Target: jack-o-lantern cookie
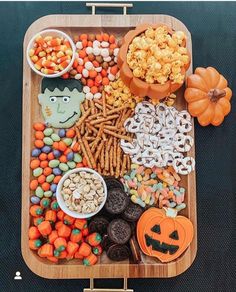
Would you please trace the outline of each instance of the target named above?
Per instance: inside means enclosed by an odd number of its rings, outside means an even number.
[[[194,233],[193,225],[189,219],[183,216],[177,216],[175,210],[169,208],[165,211],[160,209],[154,208],[150,208],[142,214],[138,222],[137,227],[137,238],[139,245],[141,249],[146,255],[151,256],[158,258],[162,262],[169,262],[177,258],[185,251],[192,241]]]
[[[80,108],[80,104],[85,100],[85,95],[82,91],[82,85],[80,81],[73,79],[69,79],[65,80],[61,78],[44,78],[42,81],[41,91],[42,93],[38,95],[38,99],[41,106],[43,116],[47,125],[56,128],[68,128],[72,127],[79,118],[81,113]]]

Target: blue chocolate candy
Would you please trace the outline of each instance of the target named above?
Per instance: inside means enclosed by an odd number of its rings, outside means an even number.
[[[67,159],[68,161],[72,161],[74,158],[74,153],[73,152],[69,152],[67,155]]]
[[[57,188],[57,185],[55,184],[51,184],[50,188],[53,193],[55,193]]]
[[[60,129],[58,132],[59,137],[63,138],[64,137],[66,136],[66,132],[65,129]]]
[[[57,175],[61,175],[62,171],[57,167],[55,168],[53,168],[53,174],[57,176]]]
[[[46,145],[47,146],[45,146],[41,149],[42,151],[43,152],[48,154],[51,150],[51,147]]]
[[[57,158],[61,156],[61,152],[58,150],[53,150],[54,157]]]
[[[31,155],[33,157],[37,157],[41,154],[41,150],[37,148],[36,148],[32,150]]]

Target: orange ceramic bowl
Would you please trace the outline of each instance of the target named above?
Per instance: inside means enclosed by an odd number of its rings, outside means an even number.
[[[127,55],[129,46],[135,37],[146,31],[149,27],[156,28],[160,26],[164,26],[167,27],[168,32],[171,36],[174,32],[172,29],[165,25],[160,23],[161,24],[143,24],[130,31],[124,36],[121,47],[119,51],[117,62],[120,69],[120,77],[125,84],[125,85],[129,87],[131,92],[135,95],[142,97],[149,96],[155,104],[161,99],[165,97],[179,89],[183,85],[184,81],[181,84],[177,83],[173,83],[169,80],[164,84],[151,84],[147,83],[141,79],[134,76],[132,71],[129,66],[127,62]],[[187,53],[189,56],[189,63],[184,66],[181,71],[182,74],[185,75],[188,68],[189,68],[191,60],[190,59],[190,55],[188,51]]]

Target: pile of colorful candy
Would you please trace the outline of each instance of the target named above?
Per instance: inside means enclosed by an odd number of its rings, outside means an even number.
[[[102,252],[102,249],[100,245],[101,239],[101,235],[95,232],[90,234],[87,225],[87,221],[84,219],[75,219],[64,213],[59,207],[56,201],[51,202],[51,207],[42,203],[43,200],[51,200],[47,198],[41,200],[40,205],[32,205],[30,209],[30,213],[34,220],[34,226],[29,227],[29,247],[33,250],[37,250],[39,256],[47,259],[55,263],[58,263],[59,259],[67,259],[67,260],[75,258],[83,260],[84,265],[88,266],[96,264],[98,257]]]
[[[53,128],[47,128],[43,123],[34,123],[35,137],[34,144],[36,148],[33,149],[31,154],[33,158],[31,161],[30,166],[32,170],[33,178],[30,183],[30,189],[35,192],[31,199],[31,203],[35,204],[39,204],[41,198],[45,197],[49,198],[55,195],[57,185],[63,174],[71,168],[87,166],[86,160],[82,158],[80,154],[78,154],[79,144],[72,140],[75,138],[75,131],[71,129],[66,130],[60,129],[57,134]]]
[[[68,73],[63,76],[65,78],[71,77],[76,79],[80,79],[85,88],[83,89],[87,99],[97,99],[101,98],[102,89],[104,85],[108,85],[110,80],[111,81],[115,80],[118,70],[116,63],[119,50],[118,45],[114,36],[105,33],[101,34],[81,34],[80,36],[76,36],[75,39],[77,51],[77,56],[74,62],[72,70]]]
[[[31,60],[34,64],[34,66],[37,70],[42,72],[44,74],[54,74],[58,73],[63,70],[68,66],[71,61],[73,53],[70,43],[67,39],[58,37],[54,38],[51,36],[42,37],[41,35],[37,36],[33,45],[33,48],[29,50],[29,56]]]
[[[137,165],[138,164],[131,164],[131,171],[125,175],[121,180],[125,187],[126,192],[131,195],[131,199],[134,203],[138,204],[142,207],[149,206],[156,206],[160,208],[167,207],[175,208],[179,211],[187,206],[182,202],[184,201],[185,189],[179,186],[180,178],[171,166],[166,169],[153,167],[152,169]]]

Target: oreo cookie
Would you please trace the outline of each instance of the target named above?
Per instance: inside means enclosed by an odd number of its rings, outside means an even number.
[[[124,244],[129,241],[130,237],[131,237],[132,231],[130,226],[129,223],[122,219],[115,219],[111,221],[107,229],[109,238],[115,243],[120,244]]]
[[[127,207],[123,213],[122,214],[123,218],[128,221],[133,222],[137,221],[143,212],[144,211],[142,207],[140,205],[136,204],[134,204],[130,199],[130,201]]]
[[[114,189],[108,190],[107,200],[105,204],[105,208],[107,211],[109,213],[113,215],[122,214],[120,213],[124,212],[129,203],[130,200],[126,193],[120,188],[116,188]]]
[[[107,186],[107,189],[108,191],[116,188],[121,188],[119,189],[124,190],[124,186],[122,182],[118,179],[115,179],[117,178],[110,176],[106,176],[108,177],[104,177],[105,182]]]
[[[115,245],[110,246],[108,250],[107,249],[107,254],[108,258],[114,261],[122,261],[128,259],[130,255],[130,252],[129,248],[125,245],[113,244]]]
[[[109,224],[109,222],[105,217],[101,216],[93,217],[89,224],[88,229],[89,227],[89,232],[92,233],[96,232],[102,235],[107,233],[107,228]]]
[[[103,250],[107,252],[107,250],[108,250],[110,246],[114,245],[114,241],[113,243],[107,234],[105,234],[102,238],[101,245]]]
[[[141,262],[141,255],[139,246],[135,236],[134,234],[130,239],[129,242],[130,249],[132,254],[132,258],[134,263],[138,263]]]

